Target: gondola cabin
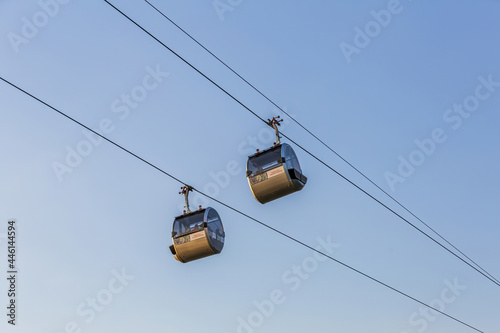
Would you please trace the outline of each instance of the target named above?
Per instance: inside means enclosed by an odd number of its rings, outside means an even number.
[[[173,225],[172,234],[173,245],[169,247],[176,260],[184,263],[199,259],[216,254],[218,254],[222,251],[224,244],[225,234],[221,220],[219,215],[215,209],[210,207],[193,212],[184,214],[175,218]]]
[[[305,186],[307,179],[302,173],[298,160],[291,146],[284,143],[265,150],[248,157],[247,168],[247,179],[252,192],[257,201],[263,204],[300,190]]]

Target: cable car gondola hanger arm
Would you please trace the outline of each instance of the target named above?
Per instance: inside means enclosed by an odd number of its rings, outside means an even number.
[[[271,118],[273,119],[268,119],[267,124],[275,130],[276,137],[276,141],[275,145],[279,145],[280,143],[280,137],[279,132],[277,127],[282,125],[280,123],[284,120],[279,118],[281,117],[279,116],[275,117]],[[278,120],[279,119],[281,120]]]
[[[186,185],[182,187],[181,188],[181,192],[179,192],[179,194],[183,194],[185,198],[185,204],[186,212],[188,213],[192,213],[192,212],[189,207],[189,202],[188,198],[189,192],[193,191],[193,187],[189,186],[190,185]]]

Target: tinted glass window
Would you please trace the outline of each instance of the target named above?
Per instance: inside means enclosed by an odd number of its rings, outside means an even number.
[[[288,169],[294,169],[302,173],[298,160],[291,146],[287,145],[286,144],[284,154],[285,152],[285,158],[286,164]]]
[[[214,209],[210,209],[208,213],[207,220],[208,233],[210,240],[212,244],[218,251],[222,250],[223,245],[225,236],[224,235],[224,231],[222,223],[220,218],[218,214]]]
[[[195,213],[197,214],[186,216],[187,217],[182,217],[174,221],[173,232],[175,233],[174,237],[176,237],[197,231],[203,230],[203,221],[204,211],[200,212]]]
[[[247,165],[247,170],[252,172],[252,174],[257,174],[269,169],[273,168],[281,164],[280,159],[281,161],[281,146],[280,146],[261,154],[249,158]]]

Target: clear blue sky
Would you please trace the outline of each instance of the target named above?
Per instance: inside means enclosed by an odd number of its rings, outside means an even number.
[[[211,201],[193,200],[218,209],[228,236],[221,255],[186,264],[177,263],[169,252],[171,223],[182,207],[180,184],[107,143],[89,139],[80,127],[0,81],[0,157],[0,224],[1,268],[6,266],[5,232],[8,218],[17,218],[19,265],[18,325],[13,329],[2,312],[1,332],[121,332],[232,333],[303,332],[464,333],[473,331],[447,318],[423,311],[421,306],[333,262],[313,256],[312,252]],[[344,1],[206,1],[152,1],[164,12],[377,183],[493,274],[500,279],[499,200],[500,47],[500,2],[491,0],[395,1],[367,1],[355,4]],[[489,333],[499,332],[500,288],[440,248],[299,149],[294,147],[309,182],[302,191],[262,206],[252,197],[244,173],[246,158],[255,148],[264,149],[271,144],[269,132],[262,123],[102,1],[40,1],[0,1],[0,75],[89,126],[106,132],[106,136],[193,186],[315,247],[327,242],[332,256]],[[274,108],[142,1],[114,1],[113,3],[264,118],[279,114]],[[286,117],[282,131],[419,226],[421,225]],[[0,304],[7,304],[6,281],[2,278]]]

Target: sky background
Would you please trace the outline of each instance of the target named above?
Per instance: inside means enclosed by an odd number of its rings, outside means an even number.
[[[217,209],[227,232],[222,254],[186,264],[178,263],[169,252],[171,225],[183,206],[178,183],[108,143],[90,144],[81,127],[5,83],[0,81],[0,238],[1,268],[7,266],[5,234],[8,218],[18,220],[18,325],[12,327],[2,312],[1,332],[123,332],[230,333],[303,332],[464,333],[472,330],[441,315],[422,315],[423,307],[331,261],[318,261],[313,252],[212,201],[193,195],[192,202]],[[499,279],[500,225],[499,87],[480,88],[481,93],[490,93],[466,119],[445,121],[453,105],[472,101],[481,77],[499,82],[500,1],[482,0],[401,1],[395,8],[392,1],[219,1],[219,13],[211,0],[203,1],[152,1],[157,7],[388,192]],[[312,246],[333,242],[330,255],[427,303],[444,307],[444,311],[486,332],[499,332],[500,288],[406,224],[294,145],[308,183],[302,191],[261,206],[252,196],[244,172],[248,154],[272,145],[273,138],[266,126],[103,1],[4,1],[0,1],[0,76],[94,129],[105,123],[106,136],[192,186]],[[112,2],[263,118],[277,116],[280,112],[173,26],[144,1],[134,0]],[[285,116],[282,131],[418,226],[422,225]],[[427,141],[437,128],[445,137],[393,191],[386,180],[387,172],[397,174],[401,159],[423,156],[414,140]],[[379,13],[389,7],[398,11],[351,56],[345,56],[340,45],[354,45],[358,29],[377,27],[372,11]],[[53,165],[67,165],[69,150],[87,153],[66,172],[58,176]],[[127,95],[140,93],[145,79],[151,90],[129,107],[122,99]],[[2,278],[0,304],[7,304],[6,280]],[[160,72],[157,84],[147,76],[152,71]],[[309,270],[308,275],[293,272],[293,267]],[[20,44],[12,43],[13,36],[26,39]],[[461,286],[453,295],[448,284]],[[87,302],[99,298],[96,310]],[[36,31],[27,26],[38,21]],[[123,283],[115,278],[125,272]]]

